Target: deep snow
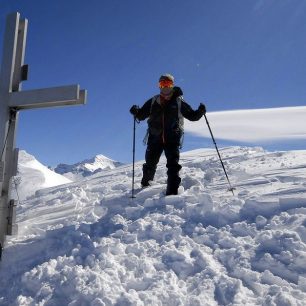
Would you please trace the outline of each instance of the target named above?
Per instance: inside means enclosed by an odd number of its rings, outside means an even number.
[[[166,179],[165,159],[160,161],[154,186],[138,191],[136,199],[130,199],[131,177],[131,165],[123,166],[97,174],[82,181],[38,191],[34,197],[18,205],[19,236],[8,239],[0,269],[0,305],[204,305],[306,305],[306,151],[276,152],[265,152],[262,148],[231,147],[220,150],[232,184],[237,188],[234,197],[227,190],[227,184],[216,151],[209,149],[196,150],[182,154],[181,163],[183,167],[181,171],[182,185],[178,196],[163,197]],[[138,189],[141,176],[142,161],[136,164],[136,184]]]

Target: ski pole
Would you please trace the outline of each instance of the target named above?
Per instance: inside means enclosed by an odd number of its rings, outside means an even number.
[[[132,194],[131,198],[135,198],[134,193],[134,186],[135,170],[135,142],[136,126],[136,116],[134,116],[133,134],[133,160],[132,181]]]
[[[215,140],[211,129],[207,118],[205,113],[204,115],[205,119],[209,130],[211,135],[211,137],[215,146],[217,152],[223,169],[229,185],[230,186],[229,191],[231,191],[234,197],[234,188],[232,187],[230,182],[224,165],[220,154]]]

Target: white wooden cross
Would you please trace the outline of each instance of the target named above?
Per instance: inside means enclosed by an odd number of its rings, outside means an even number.
[[[15,222],[15,213],[16,204],[14,200],[10,199],[11,179],[17,174],[18,151],[15,147],[15,133],[17,128],[18,114],[18,110],[71,105],[86,104],[86,90],[80,90],[79,85],[75,85],[33,90],[21,91],[21,82],[27,79],[27,71],[28,66],[24,64],[24,58],[26,41],[27,27],[28,23],[27,19],[21,19],[19,13],[14,13],[7,16],[6,27],[4,39],[3,54],[0,76],[0,148],[1,152],[0,165],[0,259],[1,257],[6,235],[11,235],[16,233],[17,229]]]

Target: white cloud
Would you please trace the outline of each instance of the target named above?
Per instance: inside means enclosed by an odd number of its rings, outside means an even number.
[[[215,138],[234,141],[239,141],[251,143],[261,141],[281,140],[306,139],[306,107],[295,107],[273,108],[262,109],[242,110],[211,112],[207,112],[207,118],[208,120]],[[185,131],[197,136],[210,137],[209,131],[206,124],[204,117],[199,121],[195,122],[185,121]]]

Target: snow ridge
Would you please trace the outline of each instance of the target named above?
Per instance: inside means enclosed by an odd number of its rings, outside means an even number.
[[[306,188],[306,151],[278,152],[266,152],[259,148],[229,147],[220,150],[231,181],[237,189],[235,198],[227,190],[227,182],[215,151],[201,149],[182,154],[182,185],[177,196],[163,197],[166,184],[166,166],[163,158],[156,174],[156,184],[146,189],[138,190],[136,199],[130,199],[131,175],[131,165],[123,166],[103,172],[87,180],[42,190],[34,198],[22,203],[18,208],[19,236],[8,240],[0,270],[0,304],[7,305],[262,305],[305,305],[306,295]],[[140,183],[142,162],[136,164],[136,185]]]
[[[17,176],[12,180],[16,187],[12,189],[15,194],[17,187],[18,195],[19,200],[23,200],[30,196],[34,195],[37,190],[45,188],[52,187],[64,184],[71,183],[71,180],[49,169],[38,161],[37,161],[35,157],[23,150],[20,150],[18,160],[18,172]]]

